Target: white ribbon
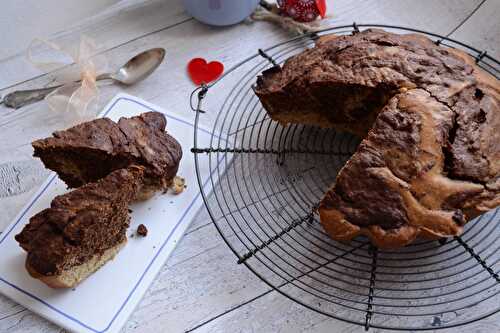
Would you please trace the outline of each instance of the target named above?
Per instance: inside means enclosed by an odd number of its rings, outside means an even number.
[[[83,35],[76,51],[67,50],[57,44],[42,39],[38,39],[33,40],[28,49],[27,60],[37,68],[45,72],[51,71],[66,65],[70,65],[74,63],[79,77],[67,78],[67,82],[61,87],[46,96],[46,100],[50,109],[61,114],[65,124],[70,126],[81,122],[90,120],[96,117],[96,107],[99,92],[96,81],[97,74],[104,72],[107,68],[107,60],[102,56],[94,56],[96,52],[97,48],[93,40]],[[57,52],[60,55],[72,60],[72,62],[48,61],[44,61],[36,60],[33,55],[33,48],[40,45],[45,46],[50,50]]]

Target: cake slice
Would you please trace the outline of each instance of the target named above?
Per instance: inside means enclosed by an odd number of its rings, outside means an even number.
[[[139,166],[131,166],[125,169],[116,170],[94,183],[89,183],[66,194],[58,196],[51,202],[51,206],[32,217],[29,222],[15,238],[23,249],[28,253],[25,265],[31,276],[40,280],[49,286],[55,288],[72,288],[97,270],[108,261],[112,259],[127,242],[126,231],[129,225],[130,218],[128,208],[129,204],[141,190],[144,174],[144,168]]]
[[[181,145],[171,136],[165,132],[166,122],[165,116],[158,112],[148,112],[135,117],[127,118],[122,118],[116,123],[106,117],[83,123],[63,131],[55,131],[52,137],[32,142],[35,156],[40,158],[46,167],[56,172],[61,179],[71,188],[75,188],[87,183],[96,181],[104,177],[114,170],[121,169],[133,164],[143,166],[145,170],[144,185],[137,196],[136,200],[144,200],[150,197],[158,190],[166,190],[177,172],[182,155]]]

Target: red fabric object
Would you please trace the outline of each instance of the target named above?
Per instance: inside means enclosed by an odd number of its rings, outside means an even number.
[[[217,79],[223,73],[224,69],[223,64],[217,61],[213,61],[209,63],[203,58],[194,58],[188,63],[187,70],[191,79],[196,85],[200,85],[203,83],[207,84]]]
[[[290,17],[297,21],[302,22],[309,22],[315,20],[319,16],[324,17],[326,13],[326,0],[278,0],[278,5],[281,10],[282,14]]]
[[[324,18],[326,15],[326,0],[316,0],[316,4],[321,17]]]

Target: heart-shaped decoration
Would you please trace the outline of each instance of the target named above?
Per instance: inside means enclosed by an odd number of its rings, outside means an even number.
[[[207,84],[215,80],[223,73],[224,69],[223,64],[217,61],[213,61],[209,63],[203,58],[193,58],[188,64],[187,69],[191,79],[196,85]]]

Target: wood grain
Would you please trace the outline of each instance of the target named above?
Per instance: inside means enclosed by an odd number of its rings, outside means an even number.
[[[87,36],[94,40],[98,46],[97,52],[101,53],[160,30],[165,29],[190,19],[185,13],[180,0],[160,1],[162,0],[139,1],[127,0],[121,2],[105,11],[53,36],[51,41],[70,49],[76,46],[81,35]],[[33,67],[26,59],[26,52],[28,45],[20,45],[18,53],[5,59],[0,59],[0,65],[2,72],[0,79],[0,90],[45,74],[44,72]],[[55,52],[45,52],[44,57],[54,56]],[[34,55],[37,55],[38,48],[34,48]]]
[[[47,177],[48,173],[39,163],[33,163],[32,159],[28,160],[9,162],[0,164],[0,198],[8,197],[27,192],[37,185],[41,179]]]
[[[360,327],[334,320],[308,310],[273,291],[243,266],[236,264],[236,258],[222,241],[212,224],[207,212],[202,209],[174,253],[124,328],[123,332],[180,332],[192,329],[197,332],[362,332]],[[54,41],[72,44],[77,41],[81,33],[91,36],[101,44],[100,51],[110,59],[110,68],[117,68],[133,54],[148,48],[161,46],[167,49],[166,62],[147,80],[133,87],[103,86],[98,106],[102,107],[116,92],[123,91],[136,95],[174,112],[186,115],[190,113],[188,97],[193,87],[185,75],[185,63],[192,57],[201,56],[222,61],[228,68],[259,49],[290,37],[271,24],[258,22],[225,28],[210,28],[190,19],[183,11],[180,0],[129,1],[122,2],[105,13],[81,23],[53,37]],[[47,173],[31,157],[32,151],[30,143],[33,139],[46,136],[63,126],[58,115],[49,111],[46,104],[42,102],[19,110],[10,110],[0,105],[0,170],[10,170],[3,182],[10,185],[1,187],[15,189],[0,199],[0,230],[9,222],[29,198]],[[338,0],[329,2],[330,16],[323,24],[330,25],[348,24],[354,21],[361,23],[382,23],[409,26],[444,34],[456,27],[481,0],[414,1],[370,0],[361,2]],[[488,0],[483,7],[452,36],[498,56],[500,1]],[[4,94],[11,90],[44,86],[56,81],[63,69],[48,73],[38,72],[25,63],[23,50],[17,55],[0,61],[0,93]],[[0,332],[60,332],[59,328],[0,295]],[[487,332],[500,331],[500,317],[495,316],[464,328],[469,332]],[[225,96],[211,96],[214,106]],[[16,183],[17,173],[28,176]]]
[[[500,28],[499,24],[500,12],[500,1],[491,1],[487,0],[481,8],[454,33],[450,37],[460,41],[465,41],[480,50],[485,50],[492,56],[498,60],[500,57]]]

